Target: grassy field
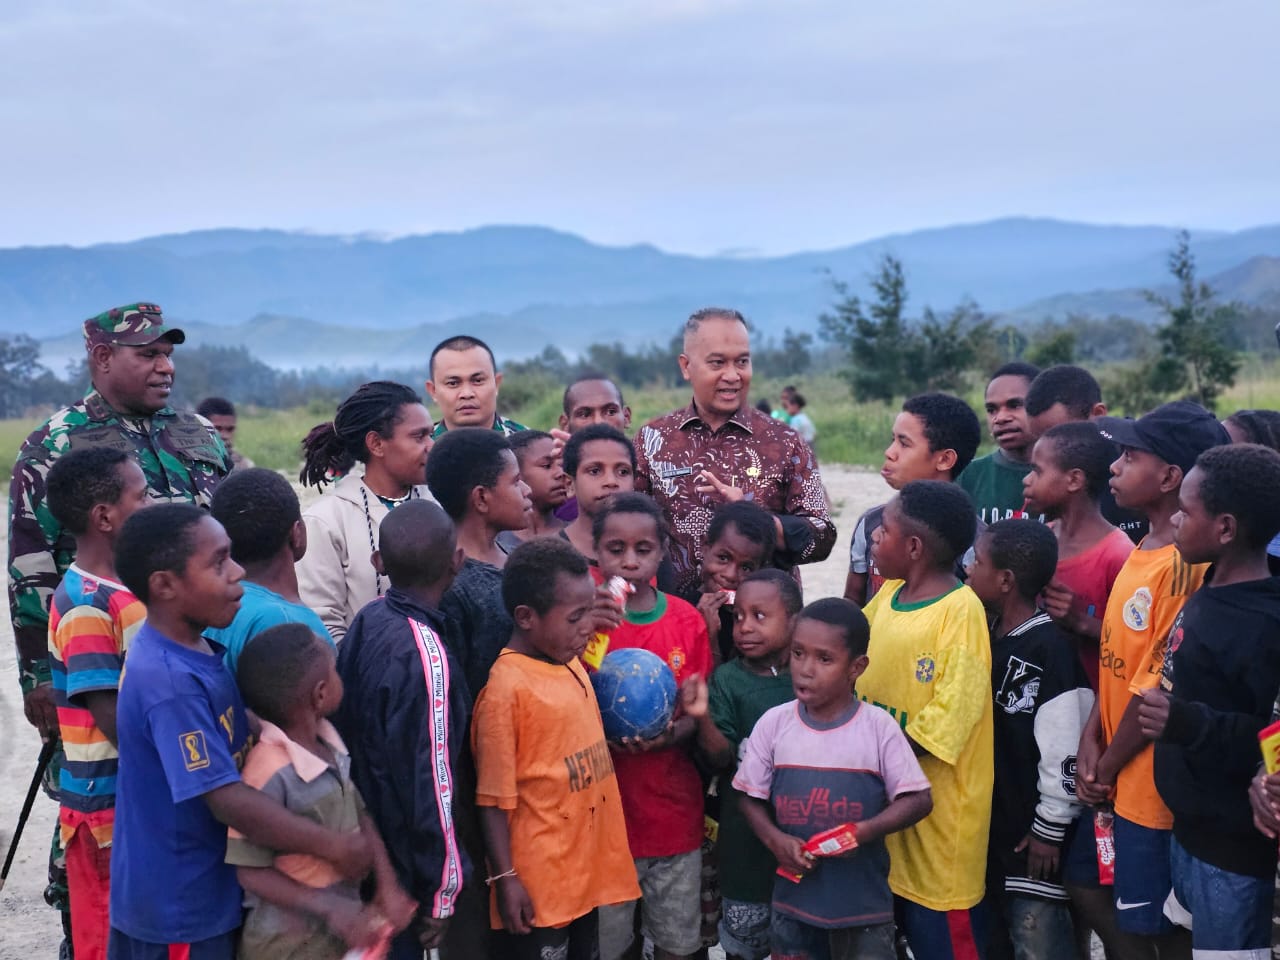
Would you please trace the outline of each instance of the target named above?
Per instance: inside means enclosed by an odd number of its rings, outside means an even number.
[[[879,467],[898,405],[855,403],[843,381],[831,374],[797,382],[809,403],[807,409],[818,430],[817,451],[822,462]],[[277,469],[295,470],[300,463],[299,442],[313,426],[333,417],[333,405],[315,402],[304,407],[281,410],[241,410],[237,444],[257,464]],[[1280,385],[1275,376],[1275,368],[1248,357],[1237,385],[1228,391],[1218,408],[1221,415],[1243,408],[1280,409]],[[660,414],[689,402],[688,390],[663,388],[628,392],[627,400],[633,409],[633,428]],[[503,413],[533,428],[553,427],[560,412],[560,394],[550,392],[534,402]],[[0,455],[12,463],[24,437],[43,420],[38,416],[28,419],[0,420]],[[752,397],[776,399],[783,382],[758,379],[752,383]],[[980,412],[982,395],[975,390],[964,398]]]

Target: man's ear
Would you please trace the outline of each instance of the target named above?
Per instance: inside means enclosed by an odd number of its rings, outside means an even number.
[[[954,449],[950,448],[946,448],[939,451],[933,455],[933,461],[936,472],[953,472],[958,461],[958,455]]]
[[[559,429],[567,431],[569,420],[567,414],[561,413],[558,419]]]
[[[494,378],[495,388],[500,390],[503,380],[503,374],[499,371],[495,371]]]
[[[690,364],[690,358],[685,354],[683,353],[679,355],[678,360],[679,367],[684,380],[688,381],[691,379],[689,370]]]
[[[907,551],[909,559],[913,560],[917,560],[923,555],[923,538],[918,535],[907,535]]]
[[[432,380],[428,380],[424,382],[424,386],[428,395],[434,404],[436,401],[436,386]]]
[[[384,564],[380,550],[375,550],[371,556],[371,563],[374,568],[376,573],[380,576],[387,576]]]
[[[1179,490],[1184,478],[1184,474],[1180,466],[1173,464],[1166,463],[1161,475],[1160,488],[1162,493],[1175,493]]]
[[[629,428],[631,424],[632,412],[630,407],[624,405],[623,412],[624,425],[624,430]]]
[[[489,510],[489,503],[492,492],[490,488],[478,485],[469,492],[468,500],[471,507],[474,511],[480,514],[487,514]]]
[[[107,370],[110,364],[110,360],[113,354],[113,349],[111,345],[99,343],[94,345],[88,354],[89,365],[91,370]]]
[[[1068,491],[1074,494],[1079,492],[1085,489],[1087,482],[1083,470],[1079,468],[1072,468],[1066,472]]]
[[[1100,401],[1092,406],[1088,417],[1091,419],[1108,415],[1108,409],[1106,404]]]
[[[452,558],[450,570],[452,575],[456,576],[464,566],[466,557],[463,548],[459,546],[456,547]]]

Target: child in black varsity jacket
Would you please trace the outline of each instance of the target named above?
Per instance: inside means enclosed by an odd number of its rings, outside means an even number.
[[[1036,598],[1053,576],[1057,561],[1057,541],[1051,529],[1034,520],[1009,519],[990,525],[977,539],[968,582],[991,616],[995,778],[988,863],[988,894],[993,905],[993,933],[1015,948],[1015,954],[1069,960],[1076,954],[1073,927],[1061,874],[1064,845],[1082,808],[1076,801],[1074,779],[1075,751],[1095,697],[1069,639],[1036,604]]]

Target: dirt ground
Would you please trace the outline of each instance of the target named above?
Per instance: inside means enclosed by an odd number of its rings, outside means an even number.
[[[56,912],[43,902],[48,851],[57,811],[56,804],[42,794],[37,797],[7,883],[0,893],[0,960],[52,960],[56,955],[61,932]],[[11,628],[7,616],[0,618],[0,845],[6,853],[40,748],[38,737],[23,716],[13,655]],[[833,465],[822,470],[839,532],[839,540],[827,561],[803,568],[806,600],[842,593],[853,526],[862,511],[886,499],[891,492],[877,473]]]

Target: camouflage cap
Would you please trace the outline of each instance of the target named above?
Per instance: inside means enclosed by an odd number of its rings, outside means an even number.
[[[180,329],[166,326],[159,306],[151,303],[136,303],[111,309],[84,321],[85,346],[88,351],[98,344],[113,345],[144,346],[164,337],[176,345],[185,342],[185,333]]]

